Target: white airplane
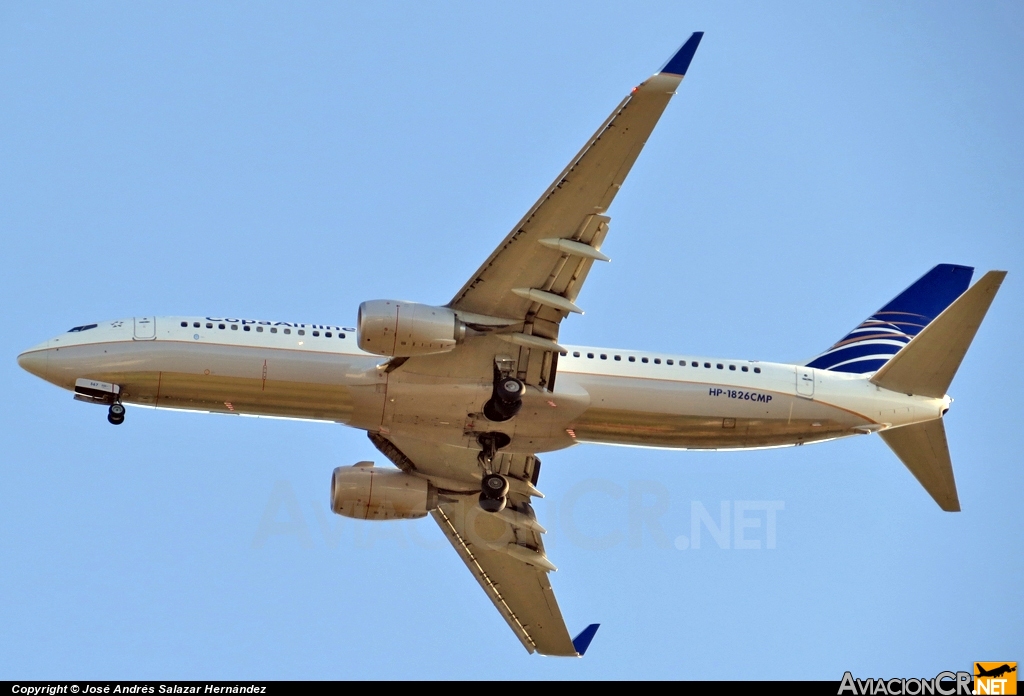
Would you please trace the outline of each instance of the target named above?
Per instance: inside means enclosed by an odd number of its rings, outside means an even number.
[[[545,554],[541,527],[529,501],[539,493],[540,454],[587,442],[690,449],[756,448],[792,445],[878,432],[944,511],[960,510],[942,419],[953,400],[945,393],[1006,273],[991,271],[969,289],[973,268],[938,265],[817,358],[797,365],[635,350],[558,345],[559,322],[580,310],[576,299],[593,263],[609,260],[599,251],[609,229],[608,209],[658,119],[684,77],[703,34],[694,33],[662,70],[632,90],[486,261],[445,307],[382,299],[361,303],[355,327],[219,317],[140,317],[79,326],[18,356],[25,370],[74,393],[76,400],[108,406],[109,423],[123,423],[126,405],[329,421],[365,430],[373,444],[397,469],[366,462],[334,469],[329,499],[335,513],[366,520],[416,518],[431,514],[527,651],[549,655],[582,656],[598,628],[593,623],[574,639],[568,633],[547,576],[555,567]]]

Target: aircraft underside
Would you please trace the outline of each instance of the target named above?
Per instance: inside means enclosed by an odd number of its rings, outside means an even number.
[[[631,90],[543,194],[448,303],[441,307],[396,300],[369,300],[359,305],[357,328],[211,317],[140,317],[78,326],[18,356],[27,371],[74,393],[76,399],[105,407],[110,424],[125,423],[125,405],[336,422],[366,431],[372,444],[394,467],[364,461],[334,468],[330,487],[333,512],[366,521],[432,517],[525,649],[548,655],[583,656],[598,627],[592,624],[571,638],[547,575],[556,569],[544,550],[544,532],[530,502],[539,496],[540,454],[582,442],[669,448],[727,449],[784,446],[877,432],[944,511],[960,510],[942,419],[952,403],[946,391],[1006,273],[993,270],[969,288],[974,268],[941,263],[808,364],[783,364],[560,345],[561,321],[583,311],[576,301],[594,264],[610,260],[600,251],[612,224],[607,212],[667,104],[681,84],[704,33],[695,32],[660,71]]]

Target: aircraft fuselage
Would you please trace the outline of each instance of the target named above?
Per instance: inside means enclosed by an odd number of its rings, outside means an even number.
[[[492,388],[490,380],[383,368],[388,359],[359,350],[353,328],[187,317],[150,317],[100,323],[94,328],[61,335],[23,353],[18,360],[29,372],[72,392],[78,379],[86,378],[119,385],[122,404],[234,414],[332,421],[384,435],[412,437],[474,448],[476,432],[503,431],[512,439],[506,451],[529,453],[551,451],[584,442],[687,449],[729,449],[794,445],[864,433],[942,417],[951,400],[904,395],[877,387],[862,376],[786,364],[628,350],[570,346],[560,356],[553,390],[528,387],[520,414],[505,423],[488,423],[480,411]]]

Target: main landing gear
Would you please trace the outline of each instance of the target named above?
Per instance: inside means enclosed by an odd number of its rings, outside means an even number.
[[[497,423],[508,421],[521,410],[525,384],[513,374],[515,370],[515,361],[508,355],[497,355],[494,360],[493,384],[491,397],[483,406],[483,414],[489,421]],[[477,458],[483,474],[481,481],[480,507],[487,512],[496,513],[500,512],[506,507],[509,484],[505,477],[494,471],[493,463],[498,450],[509,445],[512,439],[506,434],[501,432],[480,433],[477,438],[482,450]]]
[[[108,410],[107,421],[113,425],[119,425],[123,423],[125,419],[125,408],[120,402],[116,402],[111,404]]]
[[[505,477],[492,471],[492,465],[498,449],[510,444],[510,437],[502,432],[480,434],[477,439],[483,449],[478,456],[478,461],[484,472],[481,482],[481,492],[479,498],[480,507],[487,512],[496,513],[506,508],[509,485]]]

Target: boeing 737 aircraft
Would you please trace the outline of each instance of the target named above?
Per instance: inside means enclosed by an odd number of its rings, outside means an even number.
[[[992,270],[971,287],[972,267],[938,265],[812,361],[796,365],[637,350],[559,345],[560,321],[581,310],[576,300],[593,264],[609,260],[599,251],[609,230],[608,209],[691,62],[703,34],[694,33],[660,71],[632,90],[496,249],[444,307],[387,299],[361,303],[355,327],[226,317],[151,316],[84,324],[22,353],[17,360],[25,370],[73,393],[76,400],[107,406],[109,423],[123,424],[127,405],[330,421],[365,430],[374,445],[397,469],[363,462],[334,469],[330,490],[331,507],[338,514],[372,521],[432,516],[527,651],[560,656],[582,656],[597,630],[595,623],[571,639],[548,579],[555,567],[544,552],[543,529],[533,510],[541,468],[540,454],[587,442],[689,449],[755,448],[799,444],[878,432],[944,511],[960,510],[942,419],[952,401],[946,392],[1006,273]]]

